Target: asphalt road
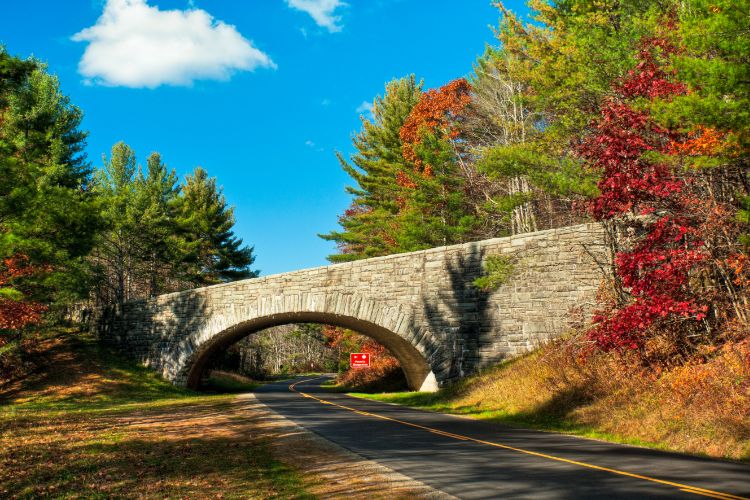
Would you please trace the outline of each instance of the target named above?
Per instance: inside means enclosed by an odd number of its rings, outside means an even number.
[[[265,385],[256,391],[256,396],[273,410],[302,426],[343,447],[441,491],[463,498],[546,498],[569,499],[600,498],[695,498],[699,496],[729,500],[750,497],[750,465],[687,456],[563,435],[497,425],[460,417],[411,409],[389,404],[359,399],[328,391],[318,385],[326,378],[319,377],[314,379],[302,378]]]

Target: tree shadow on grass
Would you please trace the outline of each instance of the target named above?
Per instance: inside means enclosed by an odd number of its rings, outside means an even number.
[[[0,405],[16,403],[20,394],[33,392],[33,399],[23,398],[24,409],[67,409],[105,407],[121,402],[145,402],[170,395],[178,398],[192,392],[177,388],[156,374],[174,374],[179,368],[180,344],[189,334],[201,330],[207,319],[205,295],[198,289],[156,298],[103,307],[92,319],[92,333],[60,328],[53,345],[42,353],[43,360],[36,373],[5,388],[0,395]]]
[[[521,411],[505,413],[488,411],[489,420],[500,423],[552,430],[584,432],[591,430],[591,425],[576,422],[573,416],[575,411],[592,403],[595,398],[591,393],[590,389],[583,385],[576,385],[567,387],[554,393],[554,395],[529,411]],[[470,413],[477,413],[479,409],[475,409]]]
[[[138,364],[110,347],[100,345],[94,337],[86,332],[75,333],[63,332],[65,336],[46,355],[46,362],[42,370],[0,395],[0,405],[13,405],[6,408],[20,414],[42,411],[85,411],[111,408],[121,404],[145,403],[161,399],[190,397],[192,392],[179,388],[164,380],[151,370]]]
[[[361,497],[372,495],[377,498],[400,489],[408,499],[412,486],[406,478],[396,480],[388,474],[363,475],[361,459],[336,450],[330,445],[282,419],[272,416],[261,403],[251,397],[236,399],[202,396],[188,403],[140,407],[125,413],[66,414],[54,419],[39,417],[36,424],[13,429],[11,436],[0,437],[0,497],[81,496],[85,497],[276,498],[309,498],[310,487],[323,497],[351,495],[353,488]]]
[[[5,497],[53,495],[150,497],[159,496],[200,497],[226,495],[236,495],[266,498],[271,496],[304,497],[304,491],[298,475],[273,457],[265,441],[257,436],[254,421],[238,418],[241,409],[224,400],[186,405],[175,405],[131,411],[127,414],[63,415],[51,422],[40,418],[36,425],[15,429],[13,439],[2,447],[0,458],[4,465],[0,478],[0,496]]]

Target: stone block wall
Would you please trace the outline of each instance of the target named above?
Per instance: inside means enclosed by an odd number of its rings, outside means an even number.
[[[177,384],[195,385],[206,360],[212,353],[257,330],[289,322],[322,322],[351,328],[371,336],[388,347],[401,361],[411,388],[429,389],[460,378],[480,368],[520,354],[561,333],[590,310],[607,262],[602,229],[596,223],[575,226],[308,269],[165,295],[146,301],[134,302],[102,311],[95,323],[101,338],[155,369]],[[482,274],[483,261],[490,255],[503,255],[513,262],[513,274],[508,281],[490,293],[481,292],[471,283]]]

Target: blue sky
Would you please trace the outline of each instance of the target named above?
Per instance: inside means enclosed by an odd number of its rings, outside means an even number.
[[[228,200],[235,208],[237,234],[256,248],[256,267],[268,274],[327,264],[325,258],[335,248],[315,235],[337,228],[337,217],[350,203],[343,189],[349,182],[333,152],[351,153],[351,135],[360,128],[359,109],[383,91],[385,81],[413,73],[430,88],[467,74],[487,43],[495,43],[489,26],[497,24],[498,12],[487,0],[348,0],[344,5],[338,0],[147,0],[65,0],[4,2],[0,41],[12,55],[34,56],[48,63],[51,71],[59,76],[64,91],[85,113],[84,126],[90,133],[87,152],[94,165],[101,165],[101,155],[122,139],[135,149],[142,164],[151,151],[160,151],[165,162],[182,176],[199,165],[218,178]],[[186,36],[196,43],[191,51],[178,50]],[[520,1],[505,3],[516,12],[524,10]],[[99,17],[109,8],[109,23]]]

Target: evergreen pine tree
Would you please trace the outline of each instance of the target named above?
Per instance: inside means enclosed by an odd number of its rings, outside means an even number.
[[[147,158],[147,171],[145,175],[141,172],[136,181],[138,212],[140,216],[139,230],[137,235],[140,241],[140,257],[148,283],[148,295],[154,297],[167,287],[167,282],[176,280],[180,268],[179,264],[192,250],[177,228],[175,220],[180,189],[177,183],[177,176],[174,170],[168,171],[159,153],[154,152]]]
[[[23,276],[24,295],[46,304],[67,302],[85,293],[86,279],[84,256],[89,252],[99,221],[88,189],[89,166],[83,153],[86,135],[80,128],[82,114],[60,90],[58,79],[47,73],[45,66],[34,60],[22,61],[10,55],[0,46],[0,178],[0,261],[5,267],[5,259],[22,259],[38,271]]]
[[[398,202],[399,206],[396,228],[396,251],[405,252],[466,241],[470,239],[478,221],[467,184],[468,168],[462,155],[458,124],[463,120],[467,105],[470,101],[470,86],[465,79],[456,79],[437,89],[431,89],[422,95],[400,130],[400,137],[403,143],[402,155],[406,162],[405,168],[397,173],[397,183],[404,189]]]
[[[352,206],[338,219],[343,230],[321,235],[324,239],[337,242],[340,253],[328,256],[332,262],[347,261],[394,253],[396,246],[397,217],[400,209],[399,201],[405,195],[404,188],[397,183],[397,174],[406,168],[399,132],[415,104],[420,100],[422,84],[412,75],[387,83],[384,96],[375,98],[372,112],[374,120],[362,119],[362,129],[352,140],[357,151],[351,158],[351,163],[338,153],[338,158],[343,168],[355,181],[356,186],[347,187],[347,191],[354,196]]]
[[[182,186],[182,195],[179,202],[178,223],[189,241],[195,242],[195,247],[192,253],[192,264],[188,279],[196,284],[211,284],[258,276],[258,272],[249,269],[254,261],[253,248],[243,245],[243,241],[235,236],[233,230],[234,222],[233,207],[228,207],[221,188],[217,186],[215,178],[210,178],[204,169],[197,167],[192,174],[187,176]]]
[[[102,232],[94,254],[94,260],[98,276],[99,287],[96,295],[97,300],[104,303],[116,302],[122,303],[133,298],[135,267],[137,260],[138,248],[136,234],[140,234],[140,218],[137,203],[136,173],[137,169],[135,153],[125,142],[119,142],[112,147],[109,159],[103,155],[103,169],[99,170],[94,180],[94,191],[98,196],[102,211],[102,216],[106,223],[106,230]]]
[[[456,152],[449,139],[439,134],[423,130],[421,142],[415,146],[415,153],[423,165],[429,166],[428,176],[419,169],[411,168],[405,172],[408,180],[404,183],[408,186],[397,217],[396,246],[399,252],[406,252],[458,243],[466,241],[478,222],[465,188],[465,179],[460,175]]]

